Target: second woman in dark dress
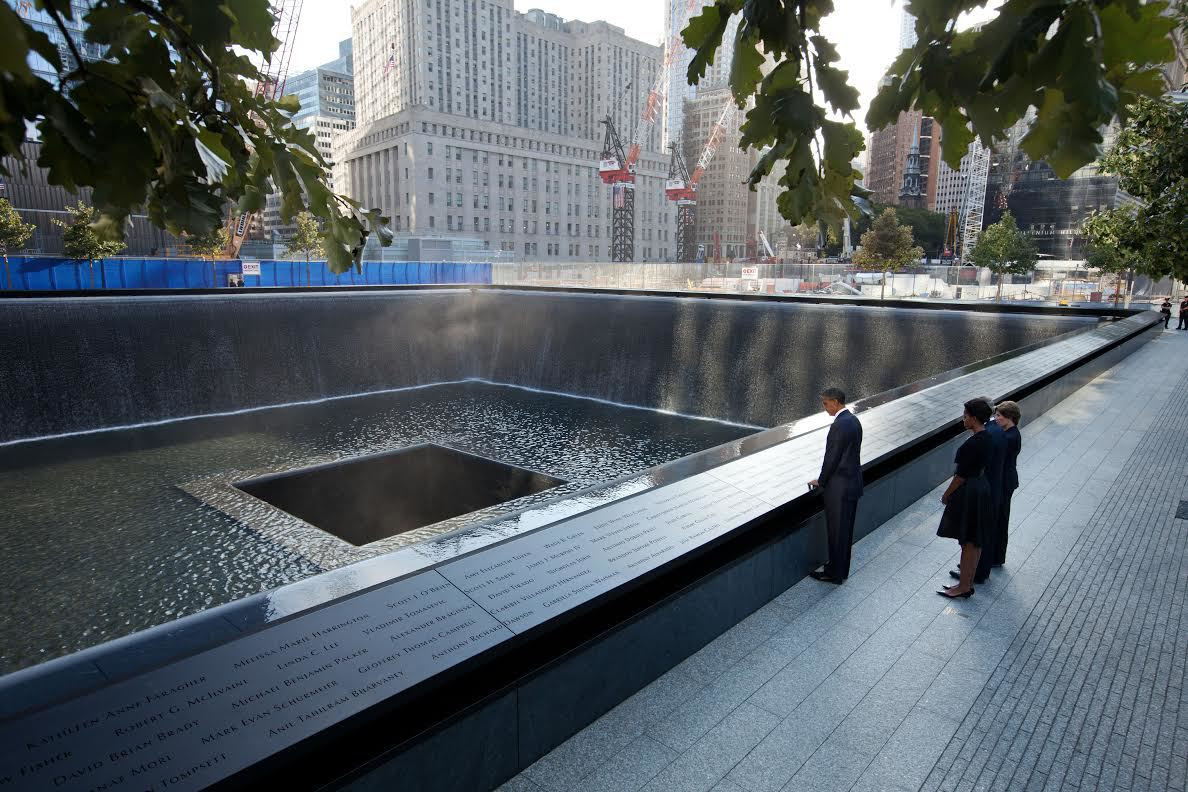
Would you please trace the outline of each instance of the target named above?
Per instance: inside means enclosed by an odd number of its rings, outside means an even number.
[[[941,499],[945,506],[937,536],[956,539],[961,547],[960,578],[957,584],[943,588],[937,593],[950,598],[973,596],[974,590],[972,583],[986,532],[993,529],[989,522],[993,519],[991,494],[985,472],[991,453],[989,438],[985,433],[985,423],[991,419],[991,408],[983,399],[974,399],[964,404],[963,425],[973,434],[958,448],[955,458],[955,474]]]

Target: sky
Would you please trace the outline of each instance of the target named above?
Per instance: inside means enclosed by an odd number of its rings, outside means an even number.
[[[861,107],[855,117],[861,123],[868,104],[876,92],[879,80],[898,52],[901,8],[901,0],[835,0],[836,11],[826,20],[825,33],[838,47],[841,58],[841,67],[849,71],[851,83],[860,91]],[[596,16],[591,14],[589,0],[534,0],[521,3],[517,0],[515,7],[518,12],[539,8],[567,19],[590,21],[601,19],[624,29],[629,35],[649,43],[662,44],[664,32],[664,1],[657,0],[598,0]],[[291,74],[302,71],[337,58],[337,42],[350,36],[350,2],[346,0],[305,0],[291,67]],[[983,20],[992,14],[984,10],[971,16],[967,23]],[[997,6],[1002,0],[991,0],[990,5]]]

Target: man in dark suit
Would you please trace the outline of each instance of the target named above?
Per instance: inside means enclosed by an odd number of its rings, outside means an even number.
[[[825,453],[820,476],[809,483],[810,488],[821,488],[824,503],[828,541],[828,560],[823,569],[809,573],[814,579],[839,585],[848,577],[857,503],[863,491],[863,483],[860,458],[862,431],[861,423],[845,406],[845,395],[840,389],[830,388],[821,393],[821,402],[826,412],[834,419],[827,436]]]
[[[1005,536],[998,535],[1004,527],[999,520],[999,514],[1003,507],[1003,498],[1005,494],[1003,483],[1005,458],[1007,454],[1007,440],[1002,428],[994,419],[986,424],[985,428],[990,441],[990,456],[985,472],[991,494],[992,513],[987,516],[986,524],[991,528],[986,531],[974,578],[975,583],[984,583],[988,578],[992,567],[1000,555],[1000,545],[1005,544]],[[987,405],[994,411],[994,402],[987,398],[983,398]]]

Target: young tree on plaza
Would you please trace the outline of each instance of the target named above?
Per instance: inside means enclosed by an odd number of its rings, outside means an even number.
[[[881,300],[885,295],[886,273],[917,263],[924,255],[922,247],[914,246],[911,228],[899,224],[896,209],[886,208],[877,218],[869,230],[862,234],[860,248],[855,253],[853,259],[855,264],[862,267],[877,268],[884,273]]]
[[[125,246],[122,235],[117,239],[109,239],[95,227],[99,220],[97,210],[79,201],[76,206],[65,206],[65,210],[71,217],[70,222],[54,218],[53,223],[64,230],[63,237],[64,252],[68,258],[88,262],[88,267],[90,288],[94,288],[94,261],[112,256],[124,250]]]
[[[1104,171],[1117,175],[1121,189],[1138,201],[1134,207],[1121,207],[1099,215],[1100,219],[1087,223],[1086,232],[1095,243],[1105,242],[1118,249],[1137,270],[1155,279],[1171,276],[1181,281],[1188,281],[1188,195],[1188,104],[1174,102],[1167,98],[1142,100],[1133,108],[1131,123],[1119,133],[1114,145],[1102,161]]]
[[[968,258],[974,266],[986,268],[998,276],[998,284],[996,300],[1001,300],[1004,275],[1024,275],[1033,272],[1037,259],[1034,243],[1018,229],[1015,219],[1008,210],[1000,220],[982,231]]]
[[[296,216],[296,233],[286,246],[286,255],[304,254],[307,267],[307,285],[312,285],[311,254],[323,250],[323,236],[317,218],[308,211],[303,211]]]
[[[7,199],[0,198],[0,253],[3,257],[5,268],[6,288],[12,290],[12,281],[8,256],[10,250],[22,248],[31,237],[36,229],[36,225],[24,223],[18,212]]]
[[[1090,268],[1098,270],[1103,274],[1115,276],[1115,308],[1120,300],[1121,285],[1123,278],[1132,283],[1135,271],[1149,275],[1159,267],[1150,267],[1144,259],[1145,235],[1137,223],[1134,209],[1129,207],[1104,210],[1092,213],[1082,224],[1082,232],[1088,240],[1087,263]]]
[[[229,243],[229,233],[225,226],[220,225],[207,232],[187,236],[186,241],[192,253],[205,259],[210,259],[212,275],[212,286],[218,287],[215,259],[224,253]]]

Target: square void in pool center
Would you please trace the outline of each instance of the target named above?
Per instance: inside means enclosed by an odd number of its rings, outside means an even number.
[[[237,482],[234,486],[347,542],[359,546],[494,505],[553,488],[566,482],[552,476],[432,444],[424,444],[386,453],[371,455]]]

